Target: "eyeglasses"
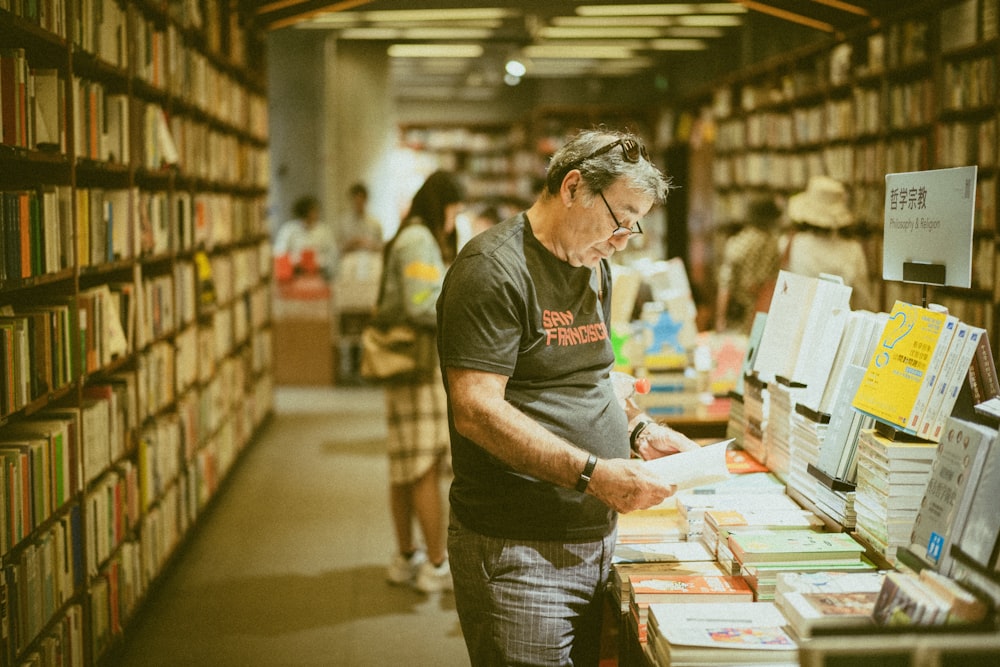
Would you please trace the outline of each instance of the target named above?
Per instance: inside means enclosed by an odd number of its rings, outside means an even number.
[[[623,225],[617,218],[602,192],[597,192],[606,206],[609,213],[614,221],[616,228],[610,235],[621,238],[627,238],[634,234],[643,234],[640,224],[637,220],[634,227],[630,228]]]

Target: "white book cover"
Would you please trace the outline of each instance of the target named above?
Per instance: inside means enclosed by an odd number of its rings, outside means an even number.
[[[814,298],[819,279],[801,275],[782,270],[779,274],[769,309],[754,368],[761,380],[766,383],[772,382],[776,376],[790,378],[794,371],[811,304]]]
[[[971,498],[961,529],[961,534],[954,540],[961,550],[983,568],[988,569],[992,567],[991,558],[1000,534],[1000,512],[997,507],[1000,496],[1000,448],[996,443],[996,434],[994,429],[979,476],[970,482],[973,486]]]
[[[843,376],[850,359],[860,345],[859,340],[863,334],[866,318],[873,314],[869,311],[852,311],[848,314],[830,373],[829,378],[825,385],[818,409],[819,412],[827,413],[831,401],[842,381]]]
[[[773,602],[733,602],[729,603],[650,603],[649,616],[654,618],[658,632],[673,647],[699,647],[724,650],[796,651],[796,643],[784,629],[787,620]]]
[[[788,379],[806,386],[797,396],[796,401],[815,411],[819,408],[851,311],[850,304],[852,288],[841,283],[823,278],[817,283],[815,297],[810,308],[794,370]]]
[[[946,558],[955,533],[961,526],[956,522],[960,507],[965,506],[962,518],[963,523],[973,489],[991,441],[996,435],[996,429],[988,429],[980,425],[949,417],[931,466],[931,476],[922,499],[910,538],[911,551],[929,564],[936,565],[950,561],[950,557]]]
[[[865,367],[851,364],[847,367],[838,393],[830,407],[831,420],[825,437],[820,446],[819,456],[816,464],[819,469],[828,475],[835,477],[844,451],[847,447],[852,433],[852,422],[860,416],[851,406],[851,402],[864,377]]]

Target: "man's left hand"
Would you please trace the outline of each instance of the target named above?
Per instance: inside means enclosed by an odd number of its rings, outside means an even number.
[[[699,448],[698,444],[683,434],[665,425],[653,422],[646,427],[636,440],[636,451],[642,459],[649,460],[680,452]]]

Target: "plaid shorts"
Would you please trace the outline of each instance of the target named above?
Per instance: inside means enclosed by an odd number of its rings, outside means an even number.
[[[390,482],[395,485],[412,483],[419,479],[435,465],[439,465],[448,456],[450,444],[447,417],[447,397],[442,383],[440,379],[432,383],[391,386],[385,388],[386,407],[388,420],[388,449],[390,468]]]

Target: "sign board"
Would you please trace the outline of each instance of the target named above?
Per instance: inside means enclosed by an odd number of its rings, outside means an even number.
[[[888,280],[944,285],[967,288],[971,286],[971,266],[977,166],[887,174],[884,218],[883,279]]]

